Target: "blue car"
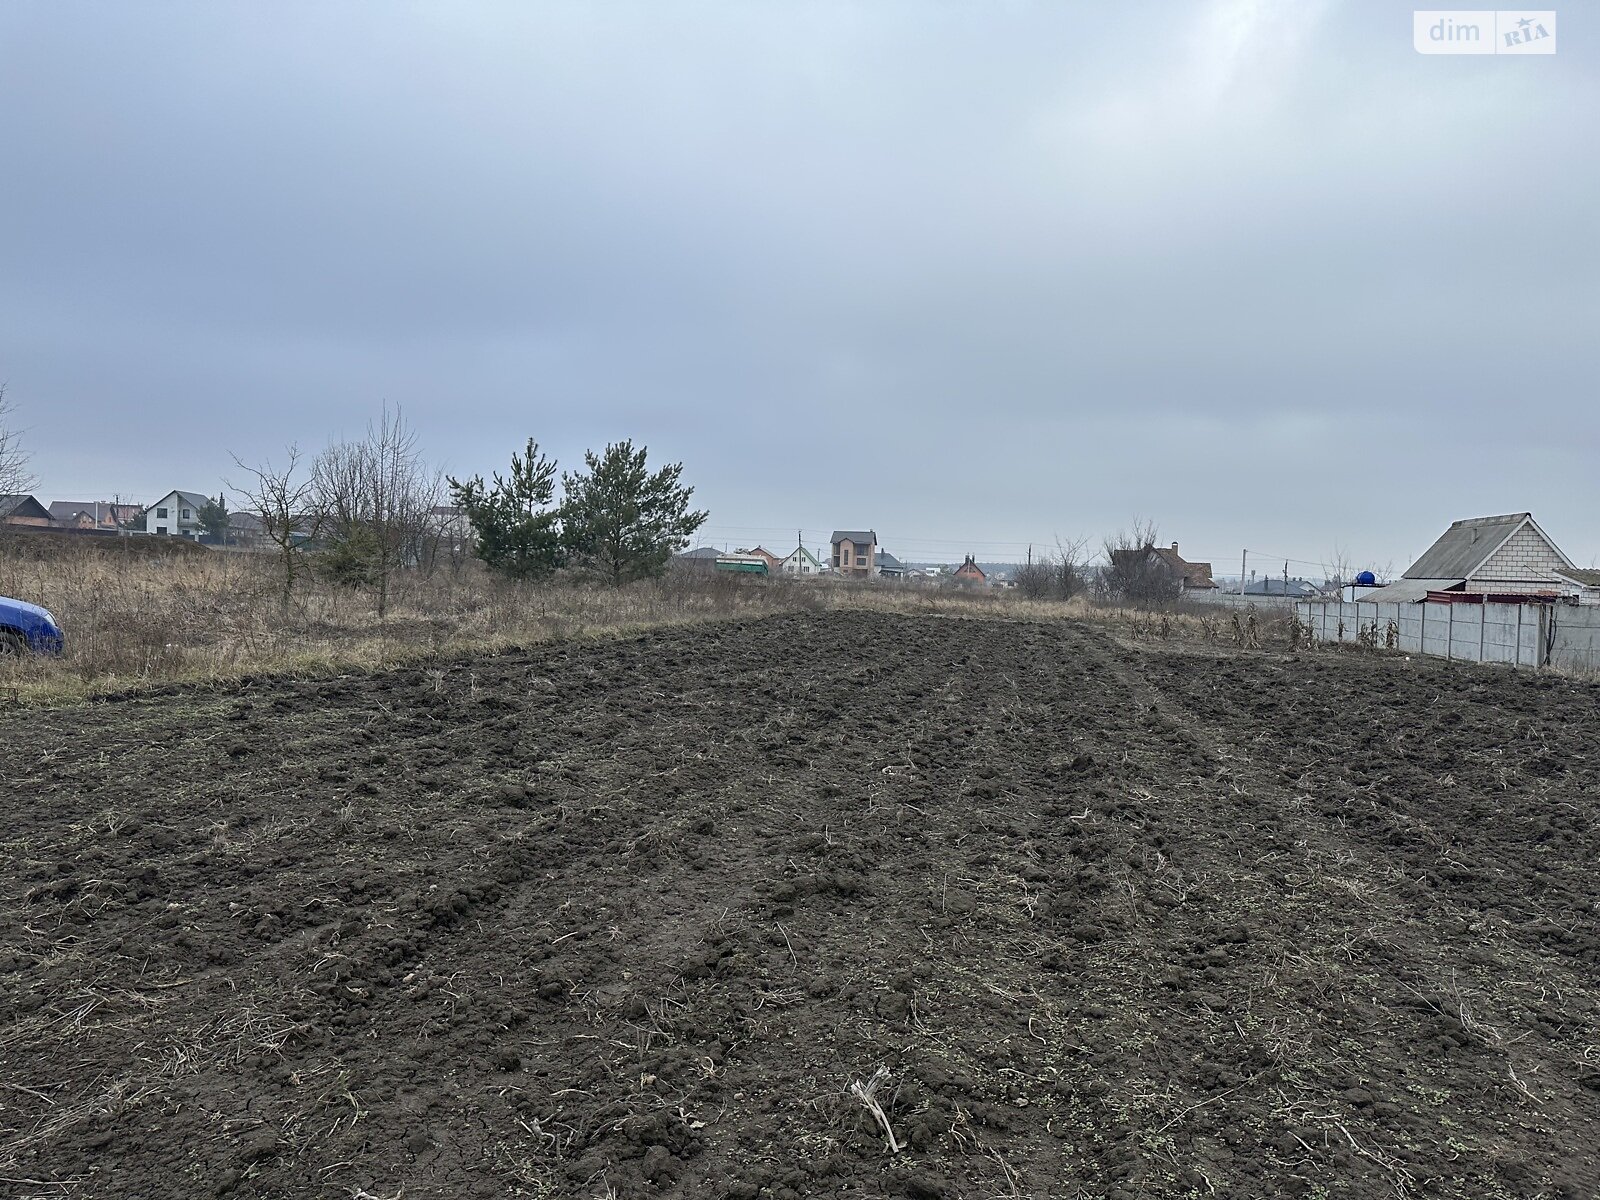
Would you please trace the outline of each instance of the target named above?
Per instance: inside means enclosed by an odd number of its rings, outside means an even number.
[[[28,653],[41,654],[60,654],[64,648],[64,634],[49,611],[37,605],[7,597],[0,597],[0,658]]]

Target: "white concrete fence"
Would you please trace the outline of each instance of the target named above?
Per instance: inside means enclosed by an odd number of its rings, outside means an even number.
[[[1315,601],[1296,603],[1295,614],[1316,641],[1396,650],[1470,662],[1495,663],[1531,668],[1551,666],[1580,671],[1600,671],[1600,608],[1559,604],[1473,603],[1420,602],[1402,603]]]

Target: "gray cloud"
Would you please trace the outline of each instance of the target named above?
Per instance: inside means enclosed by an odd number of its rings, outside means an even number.
[[[0,193],[0,372],[25,415],[46,497],[214,488],[233,450],[247,455],[356,430],[384,399],[405,406],[437,456],[462,471],[492,468],[530,433],[570,461],[586,446],[630,434],[688,465],[721,540],[868,523],[913,557],[1108,530],[1144,513],[1187,547],[1231,564],[1244,544],[1315,561],[1338,544],[1373,562],[1409,560],[1450,518],[1529,506],[1580,561],[1600,556],[1594,473],[1600,124],[1593,22],[1563,10],[1559,55],[1535,59],[1418,57],[1410,48],[1410,10],[1389,5],[1221,0],[1191,5],[928,4],[14,5],[0,11],[0,132],[14,184]]]

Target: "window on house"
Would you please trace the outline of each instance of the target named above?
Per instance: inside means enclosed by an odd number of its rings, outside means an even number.
[[[166,535],[168,531],[167,527],[163,526],[157,526],[155,533],[161,535]]]
[[[865,554],[857,554],[855,560],[855,565],[858,567],[865,567],[867,564],[867,558]]]
[[[168,516],[168,512],[167,508],[161,507],[156,510],[156,516],[160,519],[166,519]]]
[[[191,519],[192,513],[190,509],[186,508],[181,510],[181,519],[186,520]]]

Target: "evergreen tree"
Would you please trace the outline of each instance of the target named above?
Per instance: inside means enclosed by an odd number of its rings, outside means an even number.
[[[475,553],[489,568],[513,578],[536,578],[548,575],[562,564],[562,545],[559,508],[553,507],[557,465],[542,455],[536,442],[529,438],[525,453],[512,455],[509,479],[495,472],[492,485],[486,485],[480,475],[466,481],[448,480],[455,503],[464,510],[476,537]]]
[[[683,547],[709,514],[688,508],[693,489],[681,486],[682,463],[670,464],[651,474],[646,466],[646,447],[634,448],[630,440],[608,445],[603,455],[585,452],[587,471],[562,475],[565,495],[562,514],[566,546],[573,562],[614,585],[663,573],[673,552]]]
[[[223,542],[230,531],[229,514],[224,498],[220,495],[214,499],[208,499],[207,503],[197,511],[196,517],[205,534]]]

